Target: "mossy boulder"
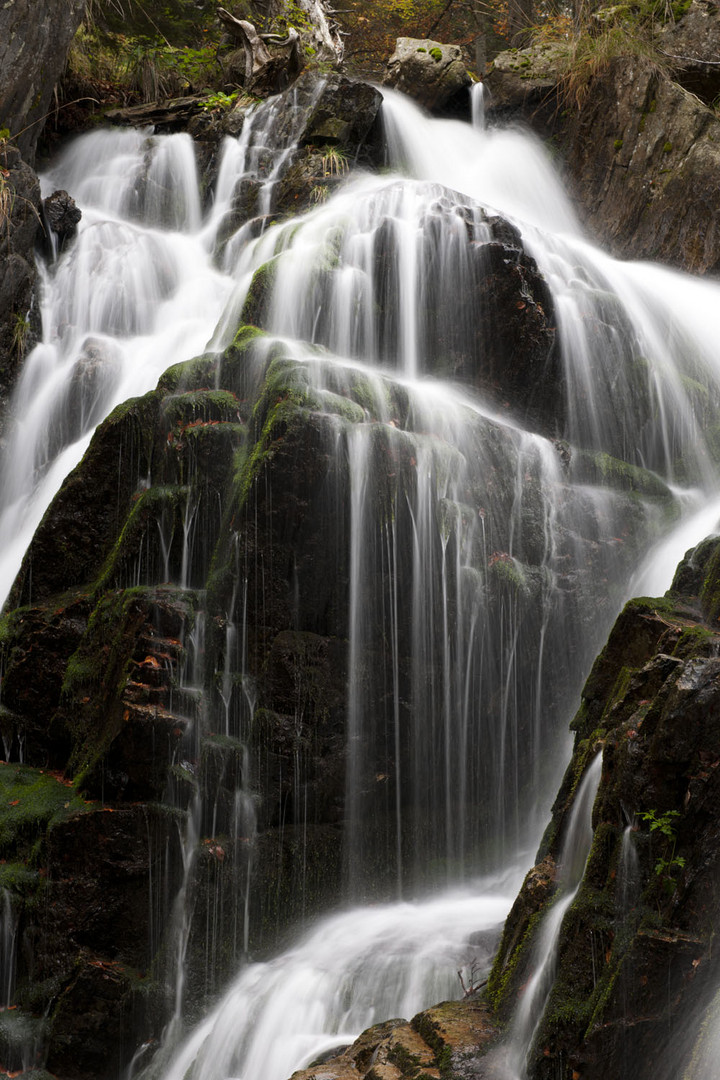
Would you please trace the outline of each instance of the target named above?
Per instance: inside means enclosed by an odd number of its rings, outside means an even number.
[[[416,99],[420,104],[429,109],[441,109],[449,103],[451,99],[470,86],[471,80],[467,71],[462,49],[459,45],[446,44],[428,39],[398,38],[395,44],[395,51],[388,61],[383,81],[388,85]]]

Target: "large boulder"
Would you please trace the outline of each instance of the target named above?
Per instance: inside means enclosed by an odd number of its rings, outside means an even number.
[[[471,80],[466,69],[461,47],[457,45],[445,44],[428,39],[398,38],[394,54],[389,59],[384,79],[384,83],[412,97],[425,107],[432,110],[442,109],[457,93],[470,86]]]

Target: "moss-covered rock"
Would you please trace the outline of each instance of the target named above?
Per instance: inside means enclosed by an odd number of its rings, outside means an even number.
[[[632,600],[621,614],[587,681],[575,724],[575,752],[553,810],[553,819],[539,852],[540,863],[528,876],[508,920],[490,981],[490,996],[499,1015],[507,1018],[524,981],[547,907],[555,892],[552,875],[580,777],[591,755],[603,749],[602,777],[593,812],[594,838],[579,890],[564,918],[557,946],[557,972],[532,1045],[528,1075],[534,1078],[622,1075],[650,1078],[681,1066],[669,1032],[697,1015],[718,972],[712,945],[718,864],[717,814],[720,807],[720,786],[716,766],[720,756],[720,706],[717,651],[720,641],[714,627],[703,619],[715,609],[701,598],[715,595],[718,542],[714,538],[687,555],[666,598]]]

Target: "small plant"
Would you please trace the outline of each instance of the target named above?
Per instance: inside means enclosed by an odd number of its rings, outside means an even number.
[[[596,17],[588,27],[568,36],[566,30],[559,30],[556,53],[562,72],[560,88],[562,97],[566,105],[574,104],[578,108],[582,108],[591,80],[601,75],[617,60],[627,58],[640,59],[651,65],[656,72],[667,70],[667,62],[655,44],[653,19],[624,6],[606,9],[603,19]]]
[[[12,350],[19,359],[24,354],[30,328],[30,322],[28,318],[20,313],[15,312],[11,346]]]
[[[342,150],[335,147],[328,147],[322,157],[321,162],[324,177],[340,176],[344,175],[348,170],[348,165],[346,157]]]
[[[236,101],[239,95],[239,91],[236,91],[229,95],[223,92],[217,92],[210,95],[207,98],[202,104],[203,109],[209,111],[219,109],[225,111],[231,108]]]
[[[679,812],[672,810],[661,813],[655,810],[649,810],[639,814],[640,818],[649,824],[650,832],[659,832],[665,839],[665,853],[657,859],[655,866],[655,873],[663,882],[665,888],[670,894],[674,891],[677,884],[677,874],[686,866],[684,857],[675,855],[675,849],[677,841],[677,834],[674,825],[675,820],[680,816]]]

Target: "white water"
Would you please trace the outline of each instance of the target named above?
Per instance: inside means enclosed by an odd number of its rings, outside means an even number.
[[[589,246],[539,144],[517,131],[489,133],[457,123],[429,121],[393,94],[387,112],[392,154],[409,177],[362,177],[305,217],[302,227],[278,226],[251,243],[244,228],[229,239],[220,271],[211,255],[241,172],[256,179],[272,126],[264,112],[238,142],[228,140],[214,206],[202,222],[190,142],[181,135],[159,140],[138,132],[96,132],[70,147],[43,180],[44,188],[67,187],[83,209],[80,237],[43,280],[43,342],[28,359],[17,396],[0,497],[0,593],[7,595],[33,531],[64,475],[81,458],[94,425],[118,402],[151,389],[164,368],[232,338],[254,268],[283,251],[270,323],[276,333],[326,345],[331,351],[310,375],[329,396],[351,371],[376,363],[372,242],[383,219],[391,219],[398,246],[398,328],[392,366],[411,389],[413,418],[406,432],[379,402],[389,400],[386,377],[372,370],[375,419],[354,433],[352,503],[356,519],[351,645],[360,657],[373,613],[362,606],[363,536],[375,535],[364,506],[368,432],[382,423],[386,445],[411,445],[420,476],[408,504],[417,545],[412,601],[418,617],[413,646],[417,673],[435,645],[427,640],[427,626],[450,627],[450,608],[464,612],[443,662],[443,685],[426,699],[432,749],[421,748],[408,781],[438,800],[439,846],[462,862],[472,826],[454,812],[478,785],[494,792],[493,821],[505,838],[504,858],[513,866],[523,823],[509,819],[519,791],[529,787],[536,807],[545,807],[564,752],[562,735],[545,736],[541,690],[558,654],[546,655],[551,608],[562,613],[562,563],[592,545],[619,601],[629,587],[627,568],[616,559],[628,500],[588,480],[574,482],[575,504],[553,445],[467,392],[415,379],[426,371],[419,308],[426,299],[424,222],[442,222],[445,261],[435,273],[438,286],[462,255],[459,209],[470,200],[513,218],[553,288],[568,385],[568,437],[574,448],[601,449],[653,471],[660,486],[671,485],[680,524],[672,531],[665,511],[648,498],[641,512],[639,549],[665,533],[645,592],[666,588],[679,553],[715,528],[720,507],[716,470],[702,442],[703,400],[713,406],[719,379],[720,289],[658,268],[614,262]],[[249,966],[166,1069],[167,1080],[236,1076],[280,1080],[321,1051],[346,1040],[374,1021],[411,1013],[459,990],[456,974],[470,933],[498,926],[514,897],[516,881],[479,884],[465,894],[335,915],[291,951],[269,964]],[[545,605],[530,646],[520,637],[518,613],[507,605],[490,631],[483,625],[483,579],[469,558],[476,550],[525,574],[520,513],[529,477],[541,478],[540,551]],[[496,523],[484,502],[466,528],[461,482],[468,461],[484,460],[484,478],[497,467],[482,439],[489,432],[508,449],[513,485]],[[493,667],[500,704],[489,738],[480,738],[476,709]],[[439,548],[424,514],[439,488],[454,516]],[[331,302],[311,287],[309,269],[341,251]],[[436,563],[463,588],[421,596],[421,566]],[[514,758],[530,715],[534,775],[521,779]],[[403,809],[397,801],[392,839],[401,888]],[[368,718],[354,692],[351,675],[350,722],[362,730]],[[651,402],[641,425],[633,412],[636,383]],[[357,757],[350,766],[349,818],[354,822],[352,770],[360,776],[366,763]],[[399,635],[397,598],[389,596],[392,642]],[[386,534],[387,564],[398,560],[398,537]],[[395,663],[391,710],[398,714],[402,697]],[[229,733],[233,670],[224,681]],[[449,532],[458,538],[455,564],[446,558]],[[537,1020],[535,1004],[523,1029],[525,1046]],[[228,634],[238,636],[234,600],[227,621]],[[271,206],[272,188],[262,189],[260,213]],[[318,353],[296,347],[310,370]],[[552,909],[558,928],[569,896]],[[531,688],[524,698],[519,688],[529,669]],[[624,363],[629,357],[636,369],[632,387]],[[609,609],[599,621],[598,637],[614,613]],[[587,640],[582,667],[598,642]],[[444,722],[450,715],[461,719],[459,731]]]
[[[200,1024],[163,1074],[166,1080],[255,1080],[286,1080],[293,1071],[331,1049],[349,1044],[365,1028],[394,1016],[410,1017],[429,1003],[459,996],[458,970],[475,962],[477,973],[487,972],[497,934],[490,934],[484,944],[469,946],[468,937],[497,929],[509,905],[519,878],[480,882],[476,890],[451,894],[423,904],[403,904],[351,910],[329,918],[295,947],[269,963],[248,965],[226,994],[218,1007]]]

